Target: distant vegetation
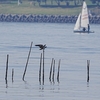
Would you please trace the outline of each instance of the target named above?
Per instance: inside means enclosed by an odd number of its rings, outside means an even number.
[[[34,6],[37,2],[39,6],[40,5],[44,5],[49,6],[51,5],[52,6],[56,5],[61,6],[65,6],[63,5],[69,6],[73,5],[76,6],[81,5],[84,0],[5,0],[0,0],[1,3],[12,3],[17,2],[22,3],[26,1],[28,1],[34,4]],[[100,0],[85,0],[87,2],[90,4],[100,5],[98,4],[100,4]]]
[[[0,13],[9,14],[9,13],[12,14],[51,14],[55,15],[53,14],[62,15],[77,15],[81,10],[81,8],[83,0],[0,0]],[[100,0],[84,0],[86,1],[89,8],[93,14],[100,14]]]

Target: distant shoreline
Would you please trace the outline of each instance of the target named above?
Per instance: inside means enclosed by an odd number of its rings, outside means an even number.
[[[39,23],[43,23],[41,22],[46,23],[75,23],[78,16],[74,16],[62,15],[38,15],[32,14],[34,15],[30,14],[27,14],[29,15],[25,14],[20,15],[18,14],[0,14],[0,22],[28,22],[35,23],[33,22]],[[98,16],[94,15],[96,16],[91,16],[89,17],[91,25],[92,23],[95,24],[100,24],[100,16]]]

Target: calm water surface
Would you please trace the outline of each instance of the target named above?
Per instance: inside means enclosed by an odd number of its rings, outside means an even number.
[[[96,32],[95,33],[87,34],[77,34],[73,33],[73,30],[74,24],[62,24],[40,23],[0,23],[0,100],[54,100],[100,100],[100,30],[100,25],[91,25],[91,29]],[[40,85],[38,79],[40,56],[42,52],[38,47],[35,47],[35,44],[45,44],[48,46],[45,50],[45,80],[44,85]],[[51,63],[52,58],[56,59],[55,60],[55,83],[50,83],[49,80],[49,74]],[[25,83],[22,79],[23,74],[29,50],[30,45],[33,40],[33,45],[27,70],[27,72],[25,76]],[[5,74],[6,64],[7,54],[9,54],[9,59],[8,80],[7,84],[6,86],[5,79]],[[87,60],[90,60],[90,79],[89,83],[87,83]],[[60,70],[60,83],[58,83],[56,78],[57,76],[57,72],[59,59],[61,59]],[[14,82],[12,82],[12,69],[14,69]]]

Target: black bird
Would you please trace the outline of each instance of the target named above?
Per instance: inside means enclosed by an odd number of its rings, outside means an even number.
[[[40,50],[47,48],[46,44],[44,44],[46,45],[38,44],[34,46],[39,46],[40,48]]]

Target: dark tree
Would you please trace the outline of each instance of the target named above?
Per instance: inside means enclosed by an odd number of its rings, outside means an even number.
[[[97,4],[98,6],[100,4],[100,0],[90,0],[93,4]]]
[[[42,0],[37,0],[37,1],[40,7],[41,1]]]

